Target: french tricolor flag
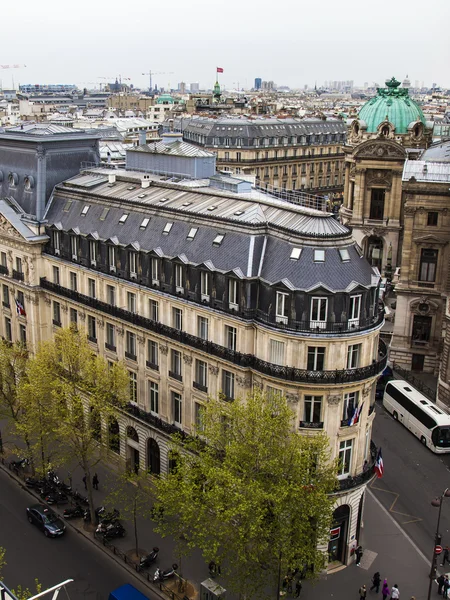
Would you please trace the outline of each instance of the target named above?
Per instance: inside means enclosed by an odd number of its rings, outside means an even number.
[[[383,476],[384,470],[383,457],[382,459],[381,447],[378,451],[378,452],[374,467],[378,478],[380,478]]]

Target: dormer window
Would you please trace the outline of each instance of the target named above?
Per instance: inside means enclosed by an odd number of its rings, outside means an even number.
[[[78,250],[79,246],[78,242],[78,238],[74,236],[71,236],[71,250],[72,260],[77,260],[78,258]]]
[[[54,232],[53,230],[53,243],[54,251],[55,255],[60,255],[60,239],[61,241],[60,231],[55,230]]]
[[[119,222],[119,224],[124,224],[126,221],[129,215],[126,213],[125,213],[120,217]]]
[[[382,127],[381,131],[381,135],[385,137],[388,137],[390,133],[390,130],[388,126],[386,125]]]
[[[219,234],[214,238],[213,242],[213,246],[220,246],[222,243],[225,236],[225,234]]]
[[[317,249],[315,249],[314,252],[314,262],[325,262],[325,250]]]
[[[293,260],[298,260],[300,257],[302,249],[300,248],[292,248],[291,254],[290,255],[290,259]]]
[[[183,270],[183,266],[179,264],[174,264],[174,269],[175,289],[177,293],[184,293],[184,283]]]
[[[159,285],[160,276],[159,271],[159,259],[157,258],[152,258],[151,261],[151,272],[152,284],[155,285]]]
[[[349,252],[347,248],[340,248],[339,251],[340,257],[342,261],[342,262],[346,262],[350,261],[350,257]]]
[[[87,205],[85,206],[84,206],[81,212],[81,216],[86,216],[90,208],[91,207]]]
[[[277,291],[276,294],[276,319],[275,319],[277,323],[286,324],[288,323],[288,294],[286,293]]]
[[[150,221],[150,218],[144,218],[142,222],[141,221],[140,229],[143,230],[147,227]]]
[[[172,229],[173,223],[169,222],[164,226],[163,233],[164,235],[168,235]]]
[[[130,278],[135,279],[137,278],[137,253],[135,252],[130,252],[129,255],[129,264]]]
[[[192,241],[195,237],[198,230],[198,228],[191,228],[188,234],[187,239],[188,241]]]

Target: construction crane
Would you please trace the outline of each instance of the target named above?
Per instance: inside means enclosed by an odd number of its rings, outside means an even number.
[[[23,64],[14,64],[12,65],[0,65],[0,69],[9,69],[24,68],[27,66]]]
[[[150,70],[149,72],[142,73],[142,75],[146,75],[149,76],[149,90],[151,93],[152,89],[152,76],[155,75],[168,74],[172,74],[175,72],[154,72]]]

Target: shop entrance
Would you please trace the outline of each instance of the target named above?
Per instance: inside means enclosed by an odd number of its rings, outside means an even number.
[[[343,505],[336,509],[333,514],[333,524],[330,530],[330,538],[328,546],[329,562],[337,562],[346,563],[346,555],[348,528],[350,509],[348,505]]]

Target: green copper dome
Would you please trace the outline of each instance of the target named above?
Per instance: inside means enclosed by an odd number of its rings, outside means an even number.
[[[404,134],[408,132],[408,126],[413,122],[420,121],[425,124],[425,118],[421,109],[415,101],[409,97],[408,89],[404,88],[399,88],[400,82],[393,78],[386,82],[386,88],[377,88],[377,95],[370,100],[361,108],[358,118],[366,123],[367,127],[367,132],[376,132],[379,125],[386,119],[395,126],[395,133]]]

